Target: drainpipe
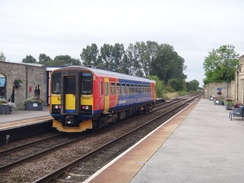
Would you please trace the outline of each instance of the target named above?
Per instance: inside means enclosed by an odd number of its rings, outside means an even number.
[[[28,67],[26,65],[26,100],[28,97]]]

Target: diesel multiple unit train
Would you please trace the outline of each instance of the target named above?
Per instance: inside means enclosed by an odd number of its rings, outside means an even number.
[[[137,77],[106,70],[80,66],[70,66],[54,70],[51,75],[50,111],[50,113],[53,118],[53,125],[58,131],[67,132],[81,132],[90,129],[99,129],[109,124],[125,118],[137,112],[148,112],[153,108],[156,98],[155,90],[156,82],[147,78]]]

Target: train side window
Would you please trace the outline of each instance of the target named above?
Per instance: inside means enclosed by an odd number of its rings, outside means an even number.
[[[56,94],[60,94],[61,92],[61,73],[53,73],[52,76],[52,93]]]
[[[100,82],[100,95],[103,95],[103,84],[104,83]]]
[[[115,95],[116,93],[115,83],[111,82],[113,83],[110,83],[110,89],[111,95]]]
[[[130,93],[129,88],[129,84],[126,84],[126,94],[129,94]]]
[[[132,84],[130,84],[130,93],[133,94],[134,92],[134,85]]]
[[[125,85],[126,84],[122,83],[122,94],[126,94],[126,90]]]
[[[105,96],[108,96],[109,94],[109,89],[108,82],[105,82]]]
[[[139,85],[135,84],[135,93],[138,93],[138,86]]]
[[[120,83],[116,83],[116,93],[117,95],[121,94],[120,89]]]
[[[138,93],[142,93],[141,90],[141,86],[142,85],[138,84]]]
[[[82,73],[82,81],[81,90],[83,94],[91,94],[92,92],[92,74],[90,73]]]

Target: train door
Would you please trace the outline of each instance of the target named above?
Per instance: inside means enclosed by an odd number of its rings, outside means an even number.
[[[156,90],[155,89],[156,85],[157,84],[153,83],[151,85],[151,91],[152,97],[155,102],[156,99]]]
[[[104,113],[107,113],[109,109],[109,78],[104,78]]]
[[[77,74],[78,75],[73,75],[63,76],[63,86],[62,97],[63,109],[63,113],[70,114],[78,114],[79,110],[79,98],[80,94],[79,87],[79,75]]]

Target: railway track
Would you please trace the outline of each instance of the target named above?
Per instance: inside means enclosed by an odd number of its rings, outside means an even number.
[[[45,155],[51,152],[57,150],[55,149],[60,148],[75,142],[83,138],[83,135],[77,134],[79,135],[74,135],[57,133],[57,134],[50,135],[49,137],[42,138],[26,144],[14,147],[1,151],[0,152],[0,172],[2,172],[10,169],[24,162],[29,162],[27,161],[32,160]]]
[[[142,138],[148,133],[161,124],[163,120],[157,120],[156,116],[168,116],[167,118],[171,117],[178,110],[186,105],[188,105],[190,101],[195,99],[192,96],[191,99],[187,98],[175,99],[157,106],[155,108],[152,112],[147,114],[146,116],[140,115],[104,129],[98,132],[81,136],[76,139],[69,134],[64,143],[65,137],[61,137],[59,136],[44,140],[41,142],[35,142],[36,145],[27,145],[8,152],[0,152],[0,164],[5,166],[1,166],[0,170],[3,177],[9,177],[0,181],[9,182],[14,179],[18,182],[45,182],[51,180],[58,176],[58,179],[74,179],[79,182],[84,180],[90,176],[105,164],[112,159]],[[9,162],[15,162],[8,158],[12,156],[12,152],[14,157],[22,157],[23,160],[19,159],[19,162],[11,163]],[[33,165],[38,173],[33,173],[34,169],[30,174],[22,172],[29,171],[28,167],[33,167]],[[36,155],[27,157],[26,154],[32,154],[33,151],[39,151],[39,155]],[[5,164],[1,162],[2,159],[7,160]],[[69,170],[69,174],[64,174],[67,170]],[[45,167],[49,166],[49,170]],[[81,174],[76,173],[81,171]],[[152,121],[149,124],[148,121]],[[50,156],[54,156],[51,159]],[[47,163],[44,161],[50,161]]]
[[[62,182],[66,181],[75,182],[80,182],[84,181],[93,174],[100,168],[117,156],[133,145],[149,133],[156,128],[162,123],[160,119],[164,116],[170,113],[176,109],[172,109],[165,112],[150,120],[125,134],[118,137],[114,140],[102,145],[96,149],[83,156],[80,157],[74,161],[35,181],[35,183],[46,182],[53,180],[55,180],[51,182]],[[180,103],[176,106],[173,107],[179,109],[196,99],[196,96],[189,98],[184,98],[180,99]],[[159,111],[160,109],[156,110]]]

